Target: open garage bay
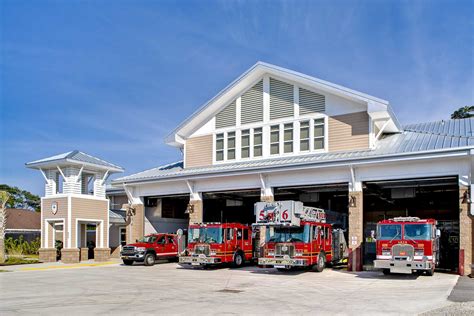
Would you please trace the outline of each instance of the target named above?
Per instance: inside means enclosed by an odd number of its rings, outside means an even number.
[[[239,269],[226,268],[205,270],[184,269],[173,263],[163,263],[152,267],[112,265],[89,268],[60,269],[41,271],[20,271],[0,273],[0,314],[4,315],[33,313],[38,314],[159,314],[163,315],[178,314],[285,314],[313,313],[320,314],[417,314],[449,305],[447,298],[458,279],[457,275],[437,273],[432,277],[397,275],[385,276],[376,272],[351,273],[327,269],[323,273],[303,272],[282,273],[271,269],[262,269],[252,266]]]

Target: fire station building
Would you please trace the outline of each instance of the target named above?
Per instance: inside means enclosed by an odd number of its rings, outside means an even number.
[[[244,73],[186,119],[166,138],[165,142],[183,152],[182,161],[115,179],[107,193],[111,208],[124,211],[122,242],[131,242],[145,234],[158,231],[169,232],[185,227],[191,222],[255,222],[254,203],[258,201],[295,200],[327,210],[329,221],[345,229],[350,253],[349,268],[356,271],[371,266],[375,256],[374,230],[379,220],[400,216],[413,216],[436,219],[441,233],[441,268],[469,275],[473,263],[474,215],[470,196],[474,179],[474,120],[469,119],[419,123],[401,126],[388,101],[287,69],[260,62]],[[113,247],[111,236],[110,243],[101,247]]]

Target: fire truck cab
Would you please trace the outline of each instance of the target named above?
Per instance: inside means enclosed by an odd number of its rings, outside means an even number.
[[[205,223],[201,224],[194,224],[189,226],[188,235],[188,245],[184,254],[179,256],[179,264],[183,266],[196,266],[217,265],[225,263],[232,263],[234,267],[241,267],[245,262],[253,259],[253,243],[251,226],[238,223]]]
[[[347,255],[347,247],[342,230],[333,230],[331,224],[326,223],[325,210],[311,207],[305,207],[301,201],[280,201],[278,202],[259,202],[255,203],[256,226],[265,227],[265,235],[264,255],[258,259],[258,264],[264,266],[271,266],[278,269],[287,270],[293,267],[310,267],[315,271],[321,272],[327,264],[341,259]]]
[[[384,274],[395,273],[399,273],[410,274],[415,271],[421,272],[425,271],[427,275],[433,275],[435,267],[439,264],[439,242],[440,232],[436,227],[437,222],[433,219],[421,219],[417,217],[398,217],[393,219],[383,220],[377,224],[376,247],[376,259],[374,262],[374,267],[382,270]]]

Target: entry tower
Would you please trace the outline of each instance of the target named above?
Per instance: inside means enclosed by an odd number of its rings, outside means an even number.
[[[52,262],[57,260],[56,246],[62,245],[60,256],[63,263],[73,263],[89,259],[89,247],[94,247],[94,260],[99,261],[109,260],[110,252],[108,237],[109,233],[109,202],[105,194],[105,181],[113,173],[124,172],[121,167],[79,151],[73,151],[26,163],[27,168],[39,170],[45,179],[45,193],[41,200],[41,247],[39,251],[40,262]]]

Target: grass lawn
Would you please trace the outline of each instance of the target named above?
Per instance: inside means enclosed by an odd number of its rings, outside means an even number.
[[[12,256],[8,257],[6,261],[4,263],[0,264],[0,266],[7,266],[12,265],[27,264],[38,263],[38,255],[29,255],[27,256],[20,256],[22,257],[16,256]]]

